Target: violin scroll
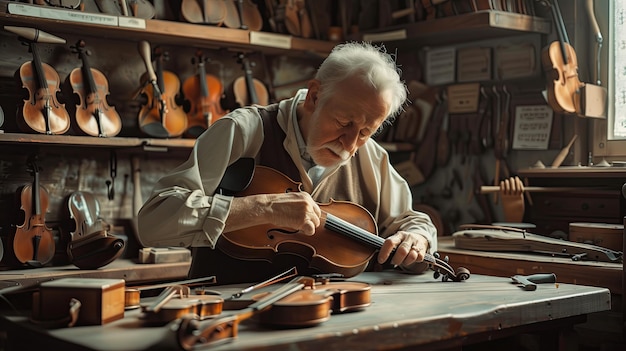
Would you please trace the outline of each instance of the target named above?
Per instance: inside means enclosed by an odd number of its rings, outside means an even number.
[[[430,267],[434,272],[434,278],[438,279],[441,275],[442,281],[451,281],[458,282],[466,280],[470,278],[470,272],[467,268],[463,267],[459,267],[455,270],[448,263],[448,259],[447,255],[444,259],[440,259],[440,255],[438,253],[431,254],[427,254],[424,260],[428,263]]]

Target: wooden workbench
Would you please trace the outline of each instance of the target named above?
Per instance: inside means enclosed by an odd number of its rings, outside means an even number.
[[[559,332],[585,320],[587,314],[610,309],[611,297],[609,290],[605,288],[556,283],[539,285],[536,291],[526,291],[513,284],[510,278],[475,275],[465,282],[442,282],[427,274],[417,276],[391,271],[392,272],[362,273],[351,280],[370,283],[372,304],[362,311],[332,315],[329,320],[313,327],[286,329],[273,329],[260,326],[249,319],[239,325],[237,338],[214,345],[203,345],[212,350],[336,350],[405,349],[419,346],[421,350],[456,349],[460,346],[500,338],[522,332],[538,331],[553,337],[556,343],[559,339]],[[47,349],[80,350],[127,350],[174,349],[175,337],[171,328],[176,322],[166,326],[149,327],[142,324],[139,310],[127,311],[123,319],[101,326],[87,326],[46,330],[30,322],[26,315],[5,315],[1,318],[8,335],[7,350],[37,349],[44,345]],[[224,297],[241,290],[245,285],[215,287]]]

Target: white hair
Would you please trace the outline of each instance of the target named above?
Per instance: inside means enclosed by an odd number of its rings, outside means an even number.
[[[380,93],[390,92],[384,96],[389,97],[389,114],[386,119],[390,121],[396,116],[401,113],[407,98],[407,88],[400,76],[400,71],[393,56],[386,52],[385,46],[376,46],[366,42],[350,42],[337,45],[320,66],[315,77],[321,84],[320,99],[323,101],[332,95],[337,83],[351,77],[357,77],[370,84]]]

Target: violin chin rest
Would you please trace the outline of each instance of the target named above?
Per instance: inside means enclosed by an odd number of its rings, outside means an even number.
[[[68,246],[68,254],[72,263],[81,269],[96,269],[105,266],[121,256],[124,250],[125,244],[124,240],[104,231],[98,231],[77,240],[70,242]]]

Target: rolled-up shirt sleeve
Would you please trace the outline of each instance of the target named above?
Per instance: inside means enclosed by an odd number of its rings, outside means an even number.
[[[254,157],[261,145],[263,136],[261,120],[253,108],[239,110],[218,120],[202,135],[197,140],[187,161],[159,180],[149,198],[143,205],[138,215],[138,236],[143,246],[159,247],[176,246],[186,247],[195,246],[205,246],[214,247],[223,230],[230,208],[232,197],[215,193],[227,167],[241,157]]]

